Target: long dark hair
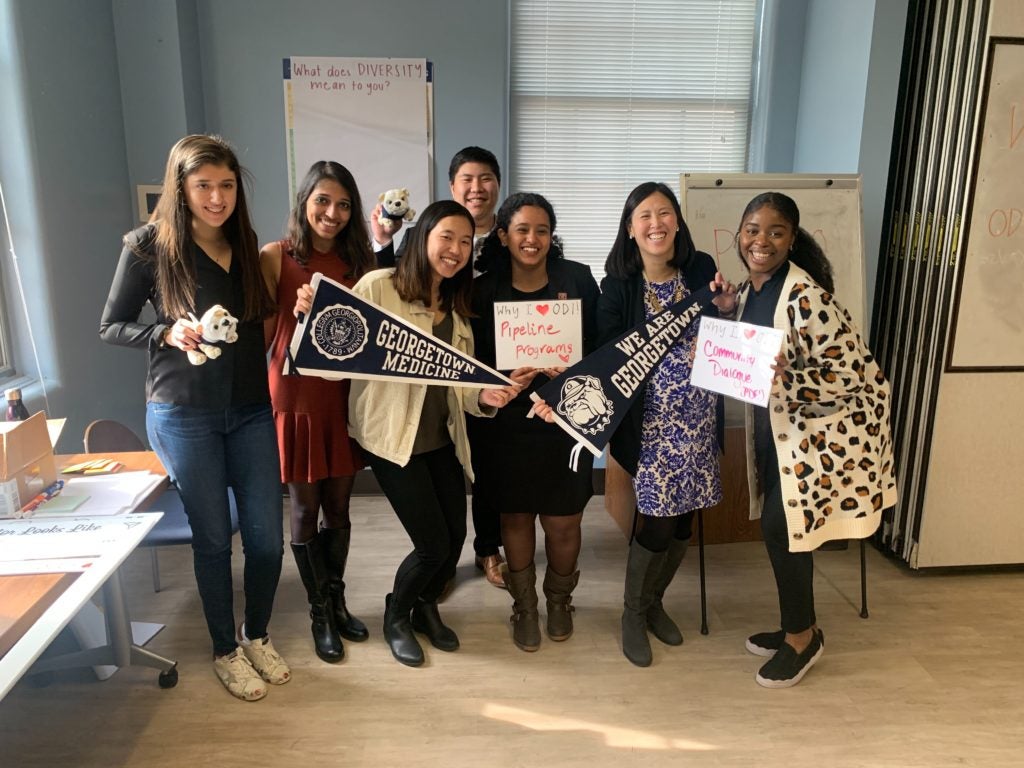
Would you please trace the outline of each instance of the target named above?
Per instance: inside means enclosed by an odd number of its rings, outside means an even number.
[[[194,256],[195,245],[192,235],[192,214],[188,206],[185,191],[185,179],[204,165],[223,166],[234,172],[237,192],[234,211],[221,228],[241,269],[244,300],[243,321],[264,319],[276,310],[259,267],[257,238],[252,226],[246,201],[245,186],[249,179],[248,174],[240,165],[234,152],[224,139],[218,136],[202,135],[189,135],[178,141],[170,151],[165,169],[160,198],[149,220],[155,231],[155,262],[156,286],[161,306],[168,317],[181,318],[192,312],[198,312],[195,303],[197,284]],[[137,248],[126,234],[125,244],[132,248]]]
[[[487,237],[482,245],[480,255],[476,262],[476,268],[481,272],[487,272],[494,269],[511,270],[511,255],[507,246],[503,245],[498,234],[499,230],[508,233],[513,216],[522,208],[529,206],[541,208],[548,216],[552,242],[546,259],[556,259],[564,257],[561,239],[555,234],[556,218],[552,205],[545,197],[536,193],[515,193],[507,198],[497,212],[495,228]]]
[[[471,233],[475,230],[475,222],[468,210],[459,203],[449,200],[431,203],[421,212],[418,224],[410,231],[411,242],[400,260],[392,278],[397,292],[402,300],[408,302],[419,300],[427,306],[431,305],[432,271],[428,258],[427,243],[430,232],[445,218],[453,216],[463,217],[469,224]],[[472,317],[471,298],[473,273],[472,264],[468,263],[451,278],[442,279],[439,289],[442,310],[447,311],[453,310],[465,318]]]
[[[641,184],[632,190],[627,198],[621,215],[616,239],[606,260],[605,269],[608,274],[617,278],[626,279],[642,271],[643,267],[638,245],[629,235],[629,225],[632,214],[641,203],[654,193],[661,193],[669,200],[676,214],[680,231],[674,233],[674,254],[667,264],[682,271],[688,266],[695,255],[696,249],[689,229],[683,217],[679,202],[672,190],[663,183],[650,181]]]
[[[286,233],[290,244],[289,255],[298,263],[304,265],[308,263],[312,250],[312,232],[306,214],[307,203],[317,184],[326,179],[336,182],[351,197],[350,218],[347,224],[334,238],[334,245],[338,256],[351,265],[351,277],[357,279],[375,267],[375,258],[369,243],[369,235],[364,217],[360,194],[354,178],[346,167],[336,162],[320,160],[312,165],[298,188],[295,206],[289,214]]]
[[[800,227],[800,215],[798,207],[793,199],[781,192],[765,192],[754,197],[745,208],[740,220],[740,230],[747,218],[761,208],[767,207],[776,211],[792,228],[795,234],[794,244],[787,258],[808,273],[816,283],[830,293],[834,293],[834,281],[831,263],[815,239],[804,229]],[[737,235],[737,252],[745,267],[749,267],[738,245],[739,229]]]

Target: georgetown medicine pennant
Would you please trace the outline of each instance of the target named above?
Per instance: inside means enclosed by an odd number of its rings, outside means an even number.
[[[598,349],[530,395],[534,401],[542,400],[554,408],[556,423],[582,446],[595,455],[599,456],[653,371],[670,349],[709,304],[714,295],[710,288],[705,287],[693,293]]]
[[[285,372],[316,376],[327,379],[363,379],[482,388],[499,388],[513,383],[510,379],[399,317],[377,306],[320,273],[315,273],[310,283],[314,291],[311,311],[297,323],[290,345],[291,370],[286,362]]]

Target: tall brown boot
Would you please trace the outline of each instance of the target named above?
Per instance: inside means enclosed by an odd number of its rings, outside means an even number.
[[[306,590],[310,608],[311,630],[317,657],[329,663],[340,662],[344,656],[344,648],[335,626],[330,607],[327,578],[323,553],[317,536],[309,541],[301,544],[292,543],[291,547],[302,582]]]
[[[543,585],[543,591],[546,597],[547,617],[547,632],[550,638],[555,641],[563,641],[569,639],[573,632],[573,619],[572,615],[575,609],[572,605],[572,593],[578,583],[580,573],[576,569],[572,574],[565,576],[557,573],[548,565],[546,569]]]
[[[346,568],[351,533],[351,529],[320,528],[320,536],[325,545],[328,574],[328,583],[335,624],[340,635],[350,641],[360,642],[368,639],[368,630],[364,623],[347,610],[345,598],[345,584],[343,579]]]
[[[541,639],[539,625],[538,598],[536,590],[536,575],[535,564],[531,562],[528,567],[520,571],[505,571],[504,576],[509,591],[513,598],[513,613],[510,619],[512,624],[514,644],[523,651],[532,652],[538,650]]]

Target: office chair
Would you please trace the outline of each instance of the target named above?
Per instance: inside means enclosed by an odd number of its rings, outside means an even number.
[[[174,485],[157,498],[153,508],[163,512],[163,517],[141,542],[140,546],[149,547],[151,555],[153,586],[155,592],[161,591],[158,554],[157,548],[161,546],[191,544],[192,534],[179,492]],[[115,420],[101,419],[92,422],[86,427],[84,435],[84,449],[88,453],[148,451],[142,440],[128,427]],[[237,533],[239,528],[236,504],[233,493],[229,490],[229,502],[231,515],[232,533]]]

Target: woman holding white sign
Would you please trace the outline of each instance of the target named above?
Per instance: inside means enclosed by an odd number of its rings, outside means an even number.
[[[469,419],[476,485],[500,513],[502,540],[508,565],[505,579],[513,599],[513,643],[523,651],[536,651],[541,641],[534,558],[538,515],[544,532],[547,564],[543,585],[547,608],[547,633],[553,641],[567,640],[573,631],[571,595],[579,580],[577,563],[581,545],[582,511],[592,495],[592,455],[583,451],[575,473],[567,464],[575,442],[567,434],[536,419],[526,419],[537,374],[553,377],[591,351],[596,337],[596,309],[599,290],[588,266],[564,259],[560,241],[555,235],[556,219],[551,203],[539,194],[520,193],[510,196],[498,211],[496,227],[484,243],[478,266],[485,273],[474,281],[473,324],[478,360],[492,367],[498,366],[497,342],[518,341],[504,357],[505,371],[528,365],[531,385],[493,419]],[[564,325],[554,322],[554,314],[567,315],[576,326],[578,341],[566,344]]]
[[[464,473],[472,476],[465,415],[492,415],[516,396],[519,386],[486,389],[377,380],[353,379],[349,401],[349,433],[360,444],[376,478],[415,547],[399,566],[392,591],[385,599],[384,634],[395,659],[409,666],[423,665],[424,653],[413,631],[425,634],[436,649],[449,652],[459,649],[459,636],[440,619],[437,602],[448,580],[453,577],[466,535],[466,501]],[[460,203],[441,200],[426,207],[412,233],[409,248],[396,268],[371,271],[356,283],[352,291],[467,355],[473,356],[473,337],[469,322],[472,282],[473,217]],[[310,312],[312,291],[308,285],[299,289],[295,312]]]
[[[723,444],[724,418],[720,396],[689,384],[698,327],[694,322],[658,364],[608,446],[613,457],[632,476],[637,505],[636,533],[630,545],[625,580],[622,638],[624,655],[637,666],[650,666],[653,658],[647,630],[669,646],[684,642],[679,628],[664,610],[662,599],[689,546],[694,511],[716,505],[722,497],[718,455]],[[599,344],[606,343],[686,298],[697,289],[714,284],[723,290],[706,313],[734,310],[736,293],[719,276],[711,256],[696,250],[675,194],[664,184],[649,181],[636,187],[628,196],[620,220],[617,237],[608,257],[598,309]]]
[[[751,635],[745,646],[753,654],[770,658],[760,669],[755,680],[764,687],[783,688],[797,684],[823,653],[824,635],[817,625],[814,607],[812,551],[828,540],[865,537],[876,531],[883,510],[896,502],[889,424],[889,385],[848,314],[833,298],[832,266],[813,238],[801,227],[797,204],[786,195],[772,191],[756,196],[744,210],[737,236],[737,250],[751,277],[739,296],[742,321],[785,331],[768,407],[747,406],[747,461],[752,517],[760,516],[763,535],[777,584],[782,629]]]

